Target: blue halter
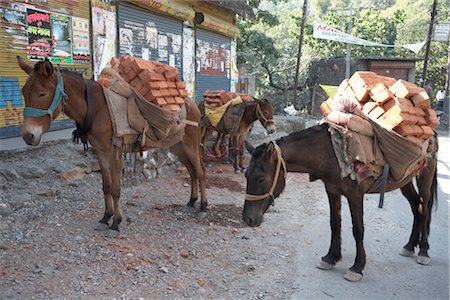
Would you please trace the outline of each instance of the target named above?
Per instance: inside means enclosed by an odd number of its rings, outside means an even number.
[[[48,114],[50,117],[50,123],[53,119],[53,114],[56,109],[63,98],[63,102],[66,102],[65,101],[68,97],[64,90],[64,85],[63,78],[61,74],[59,65],[58,64],[57,74],[58,78],[58,82],[53,99],[48,109],[47,110],[34,108],[30,107],[25,107],[23,111],[23,116],[26,117],[39,117],[44,116]]]

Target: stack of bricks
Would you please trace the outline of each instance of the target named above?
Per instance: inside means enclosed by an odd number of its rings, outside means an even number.
[[[361,71],[354,74],[349,80],[345,79],[338,87],[337,95],[346,97],[352,101],[364,114],[388,130],[392,130],[420,145],[426,140],[434,135],[433,129],[440,125],[434,110],[431,107],[430,98],[424,89],[404,80],[396,80],[389,77],[377,75],[377,73]],[[325,117],[332,109],[334,99],[331,97],[320,106]]]
[[[120,59],[116,58],[112,58],[110,62],[112,68],[118,71],[124,80],[130,84],[139,93],[148,101],[158,105],[163,108],[176,112],[181,110],[180,106],[185,103],[185,99],[188,95],[185,83],[179,79],[179,74],[177,68],[161,63],[123,55]]]
[[[239,96],[242,100],[243,102],[252,101],[253,97],[247,94],[230,92],[227,92],[223,90],[206,90],[203,95],[205,103],[210,107],[219,107],[238,97]]]

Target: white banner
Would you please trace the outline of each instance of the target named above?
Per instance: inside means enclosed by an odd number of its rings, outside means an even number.
[[[366,46],[392,47],[398,47],[394,45],[389,45],[371,42],[360,38],[355,37],[332,27],[327,25],[327,24],[314,21],[314,25],[313,36],[314,38],[331,40],[334,41],[352,44]],[[425,42],[421,42],[423,43],[401,45],[400,47],[403,47],[417,54],[423,46]]]

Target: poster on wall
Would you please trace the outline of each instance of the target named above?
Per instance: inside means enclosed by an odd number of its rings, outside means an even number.
[[[151,27],[147,27],[146,30],[146,43],[149,48],[156,49],[158,48],[158,32],[157,28]]]
[[[134,56],[133,53],[133,32],[131,29],[121,28],[119,29],[120,41],[120,52],[125,55]]]
[[[88,64],[90,63],[90,45],[89,24],[89,20],[84,18],[72,17],[73,50],[73,63]]]
[[[51,28],[52,40],[51,57],[52,55],[51,61],[55,63],[73,63],[72,54],[72,41],[71,22],[70,17],[62,15],[50,13]]]
[[[207,75],[227,76],[229,79],[229,58],[230,52],[223,46],[219,44],[205,41],[199,41],[197,51],[197,72]]]
[[[42,60],[46,57],[51,55],[51,51],[52,41],[51,32],[50,13],[43,11],[36,10],[31,8],[27,8],[27,17],[28,27],[27,25],[28,41],[27,52],[30,60]]]
[[[105,26],[104,15],[104,11],[102,8],[98,7],[93,7],[92,10],[92,19],[93,33],[95,34],[104,35],[105,33]]]

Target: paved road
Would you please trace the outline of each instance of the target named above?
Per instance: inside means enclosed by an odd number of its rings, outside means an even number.
[[[402,247],[408,240],[412,222],[412,215],[408,203],[398,190],[386,195],[384,209],[378,209],[378,195],[368,195],[365,200],[365,246],[367,257],[367,262],[362,281],[357,283],[348,282],[343,277],[347,270],[353,263],[355,252],[355,245],[351,230],[351,222],[347,202],[343,200],[343,222],[342,226],[343,248],[343,260],[331,271],[323,271],[315,268],[315,263],[328,251],[330,235],[328,211],[329,211],[325,191],[314,201],[315,209],[326,213],[310,215],[306,221],[304,213],[295,221],[303,223],[303,229],[298,235],[296,289],[293,299],[325,299],[329,298],[346,299],[449,299],[449,245],[450,139],[448,133],[441,133],[438,172],[438,209],[434,213],[431,226],[430,249],[431,262],[429,266],[423,266],[415,263],[415,257],[411,258],[403,257],[398,254]],[[323,183],[315,182],[311,188],[324,190]],[[298,200],[298,195],[290,195]]]

